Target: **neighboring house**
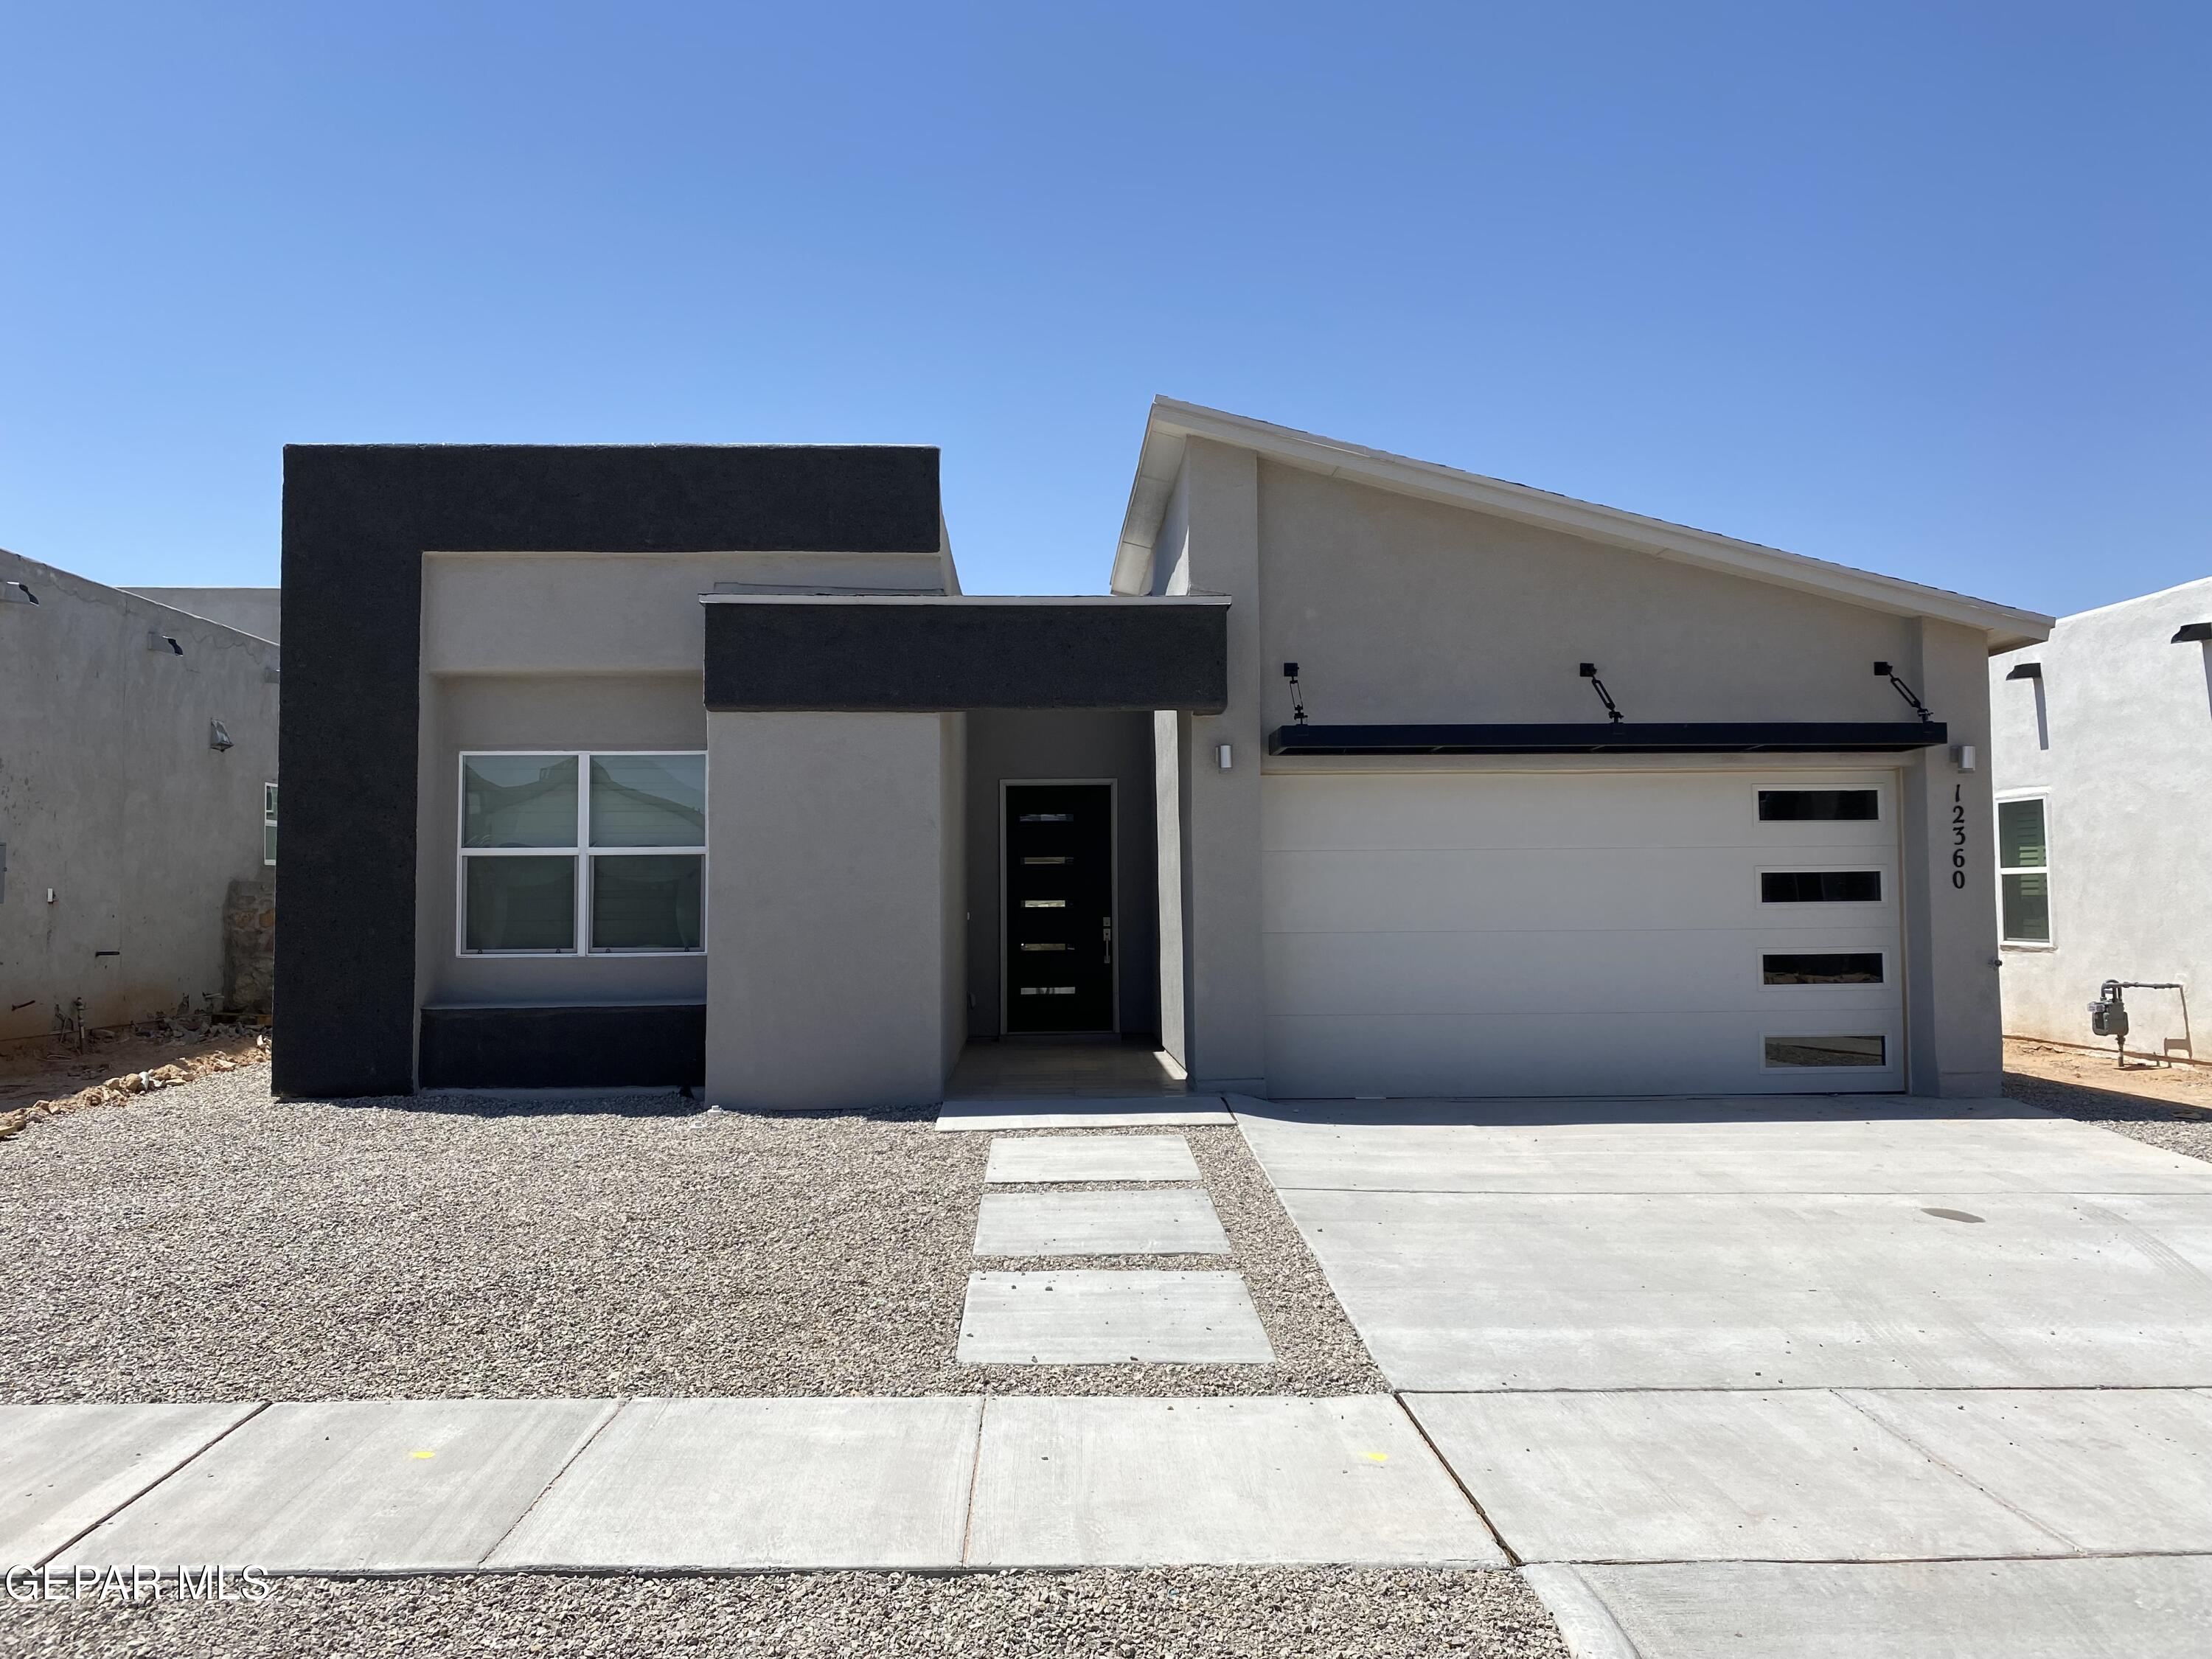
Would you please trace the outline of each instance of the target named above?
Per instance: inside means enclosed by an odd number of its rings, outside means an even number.
[[[2092,1032],[2088,1006],[2108,980],[2179,987],[2126,991],[2129,1051],[2171,1058],[2212,1058],[2212,1038],[2196,1037],[2191,1024],[2211,1011],[2190,1000],[2212,981],[2212,577],[2059,620],[2045,642],[1994,657],[1990,665],[1992,780],[1996,789],[2003,1006],[2007,1034],[2074,1043],[2109,1045]]]
[[[1152,408],[1108,595],[1031,599],[961,594],[939,514],[937,451],[920,447],[301,447],[286,452],[284,590],[293,640],[284,721],[289,861],[276,1085],[289,1095],[362,1095],[435,1086],[694,1082],[729,1106],[825,1109],[934,1101],[965,1042],[1006,1033],[1153,1032],[1197,1088],[1287,1097],[1749,1093],[1864,1090],[1994,1095],[2002,1067],[1989,775],[1962,751],[1988,747],[1987,654],[2045,637],[2047,617],[1164,399]]]
[[[95,1028],[212,1006],[267,1010],[267,973],[256,976],[252,950],[264,943],[273,902],[279,652],[272,641],[0,551],[0,1039],[32,1036],[79,1024]]]
[[[282,589],[277,587],[141,587],[125,590],[188,613],[275,643],[281,641]]]

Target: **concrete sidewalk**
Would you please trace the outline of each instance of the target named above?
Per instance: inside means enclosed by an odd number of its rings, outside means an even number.
[[[82,1567],[227,1564],[283,1573],[386,1574],[518,1571],[692,1571],[1196,1565],[1502,1565],[1505,1560],[1482,1521],[1395,1398],[967,1398],[385,1401],[205,1407],[52,1405],[0,1407],[0,1565]]]

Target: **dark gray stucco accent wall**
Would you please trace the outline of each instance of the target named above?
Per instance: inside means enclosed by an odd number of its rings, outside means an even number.
[[[415,1078],[415,884],[422,555],[426,551],[935,551],[939,544],[939,453],[934,448],[877,447],[289,446],[283,455],[283,573],[287,635],[278,751],[284,809],[273,1086],[286,1096],[354,1097],[410,1091]]]
[[[680,1086],[704,1082],[705,1010],[703,1003],[668,1006],[426,1009],[422,1013],[421,1081],[424,1088],[494,1088]]]
[[[927,604],[843,600],[711,603],[706,606],[706,706],[718,711],[937,712],[993,709],[1222,710],[1227,696],[1225,605],[1146,598],[1090,605],[955,600]]]

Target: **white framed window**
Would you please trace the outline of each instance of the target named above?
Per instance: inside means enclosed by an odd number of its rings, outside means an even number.
[[[2048,799],[2039,795],[1998,800],[1996,804],[2001,938],[2008,945],[2050,945],[2052,942],[2049,883]]]
[[[278,785],[272,781],[264,784],[263,807],[263,865],[273,868],[277,862]]]
[[[458,954],[514,956],[697,954],[705,951],[706,756],[696,750],[557,751],[466,751],[460,755],[456,947]]]

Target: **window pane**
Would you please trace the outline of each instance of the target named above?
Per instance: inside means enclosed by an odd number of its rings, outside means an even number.
[[[704,846],[704,755],[600,755],[592,757],[592,845],[603,847]]]
[[[276,861],[277,827],[272,823],[265,823],[264,836],[264,865],[274,865]]]
[[[1881,899],[1881,878],[1878,871],[1813,871],[1806,872],[1765,872],[1761,873],[1761,899],[1763,902],[1874,902]]]
[[[2049,943],[2051,937],[2046,873],[2038,873],[2001,876],[2002,937],[2006,940],[2034,943]]]
[[[698,854],[599,857],[592,860],[592,948],[595,950],[695,951],[701,948],[702,859]]]
[[[2042,868],[2047,865],[2044,803],[2040,799],[1998,803],[1999,862],[2001,866]]]
[[[464,761],[464,846],[471,847],[535,848],[575,846],[578,763],[574,756],[470,756]]]
[[[1762,957],[1763,982],[1772,985],[1880,984],[1883,980],[1883,959],[1881,952],[1766,954]]]
[[[466,902],[465,945],[469,951],[569,951],[574,947],[574,857],[480,857],[465,859]]]
[[[1878,793],[1869,789],[1806,789],[1761,790],[1758,792],[1758,817],[1764,821],[1872,821],[1878,817]]]
[[[1765,1064],[1770,1066],[1881,1066],[1886,1063],[1886,1042],[1881,1036],[1769,1036],[1764,1040]]]

